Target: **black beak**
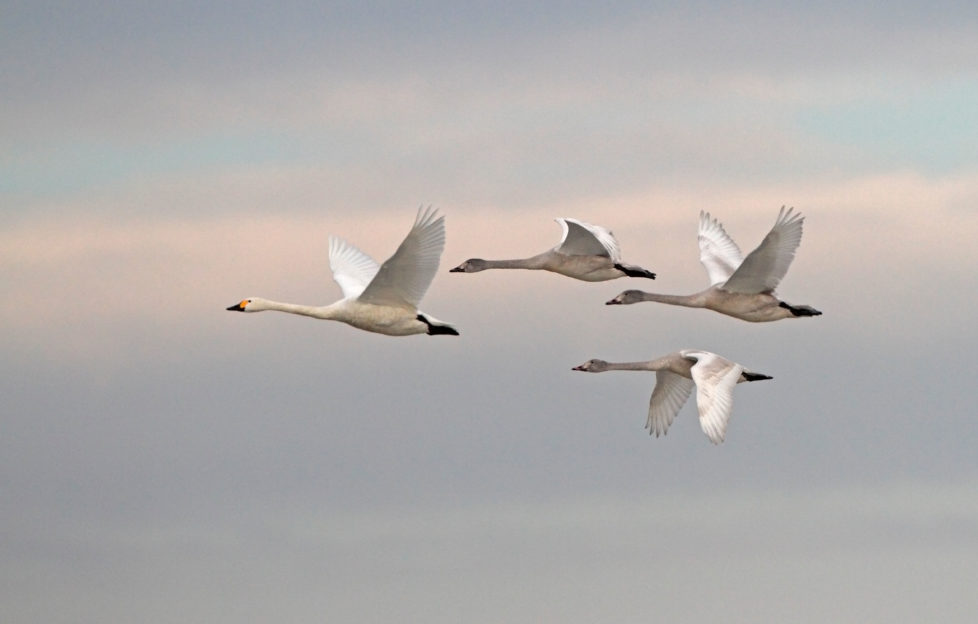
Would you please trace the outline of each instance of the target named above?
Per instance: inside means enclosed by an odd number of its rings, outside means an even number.
[[[584,371],[583,365],[578,366],[574,367],[570,370],[575,371]]]
[[[243,312],[245,311],[244,307],[242,307],[240,303],[238,303],[233,305],[226,308],[227,311],[239,311]]]
[[[457,267],[450,269],[449,272],[464,272],[464,269],[461,267]]]
[[[619,305],[622,303],[616,299],[613,299],[606,302],[605,305]]]

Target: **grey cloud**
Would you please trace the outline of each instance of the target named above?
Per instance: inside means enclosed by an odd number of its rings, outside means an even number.
[[[806,144],[793,115],[812,93],[832,103],[884,92],[893,84],[928,91],[919,69],[937,64],[966,82],[974,38],[961,37],[971,15],[897,5],[870,10],[738,8],[700,18],[707,7],[649,13],[640,6],[604,19],[605,6],[513,19],[514,5],[480,5],[477,17],[435,5],[348,14],[323,28],[301,4],[229,12],[228,5],[170,5],[98,17],[36,3],[4,15],[5,75],[4,170],[34,180],[2,181],[3,206],[0,479],[0,601],[5,621],[577,621],[832,621],[860,619],[965,621],[974,611],[974,456],[969,376],[976,339],[972,300],[974,163],[959,152],[944,175],[919,166],[894,173],[867,142]],[[695,214],[714,210],[745,249],[758,241],[780,203],[793,203],[807,215],[805,239],[780,292],[826,312],[814,320],[751,326],[713,313],[646,304],[613,310],[601,305],[626,283],[585,284],[527,272],[448,275],[451,260],[542,250],[557,233],[549,217],[579,216],[615,229],[628,256],[660,273],[649,289],[688,293],[704,286],[695,243]],[[389,247],[387,216],[429,200],[447,213],[449,250],[424,307],[461,327],[459,340],[391,339],[287,315],[231,315],[223,310],[236,297],[268,293],[318,303],[336,294],[325,260],[325,236],[343,234],[372,253]],[[717,448],[705,440],[688,405],[665,438],[650,438],[642,428],[653,375],[584,376],[568,369],[590,357],[644,359],[681,347],[709,348],[775,377],[738,390],[728,440]]]

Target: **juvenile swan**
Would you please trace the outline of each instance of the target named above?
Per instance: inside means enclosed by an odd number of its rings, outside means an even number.
[[[381,265],[352,245],[340,238],[329,237],[329,257],[334,279],[341,288],[344,298],[327,306],[311,306],[277,302],[255,297],[245,299],[226,309],[230,311],[255,312],[274,310],[309,316],[314,318],[340,321],[362,330],[394,336],[418,334],[440,335],[459,335],[455,328],[418,310],[417,306],[433,280],[445,242],[444,218],[430,209],[419,209],[414,225],[394,254]]]
[[[708,214],[701,211],[698,236],[701,262],[707,270],[711,285],[708,289],[692,295],[670,295],[650,293],[637,290],[627,290],[608,301],[606,305],[627,304],[649,301],[698,308],[705,308],[751,322],[775,321],[786,318],[817,316],[823,314],[809,305],[793,305],[778,299],[774,291],[787,272],[801,239],[804,218],[799,213],[793,214],[793,209],[782,207],[776,222],[761,244],[745,258],[719,222]]]
[[[735,385],[742,382],[772,379],[770,376],[745,370],[743,366],[710,352],[694,350],[682,350],[650,361],[625,363],[611,363],[595,358],[571,370],[599,373],[610,370],[656,371],[656,384],[651,396],[646,427],[652,435],[665,435],[677,414],[688,398],[694,385],[697,389],[697,404],[701,426],[704,432],[714,444],[719,444],[724,438],[732,407],[732,392]]]
[[[626,276],[655,279],[656,274],[637,266],[624,264],[621,260],[620,246],[614,236],[608,229],[569,218],[556,218],[557,222],[561,224],[563,235],[561,242],[554,248],[530,258],[510,260],[486,260],[475,258],[467,260],[449,271],[473,273],[489,269],[522,269],[545,270],[588,282],[606,281]]]

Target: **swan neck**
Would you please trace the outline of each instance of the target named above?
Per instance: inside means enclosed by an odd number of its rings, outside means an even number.
[[[313,306],[273,301],[266,301],[266,309],[323,319],[330,319],[335,318],[334,310],[332,305],[326,306]]]
[[[492,260],[485,260],[485,265],[487,269],[543,269],[547,264],[547,254],[541,254],[530,258],[516,259]]]
[[[689,307],[704,307],[704,301],[697,295],[675,295],[652,293],[645,292],[642,295],[642,301],[654,302]]]
[[[623,362],[619,363],[609,362],[607,366],[607,370],[638,371],[655,371],[662,367],[657,366],[659,360],[651,360],[653,361],[631,362]]]

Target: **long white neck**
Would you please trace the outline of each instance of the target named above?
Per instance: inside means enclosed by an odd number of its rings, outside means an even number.
[[[271,300],[264,300],[261,302],[262,310],[271,310],[301,315],[315,318],[328,320],[337,318],[338,308],[336,304],[332,304],[324,306],[313,306],[273,301]]]

